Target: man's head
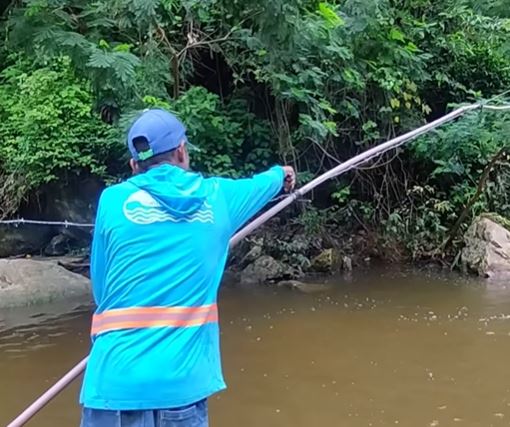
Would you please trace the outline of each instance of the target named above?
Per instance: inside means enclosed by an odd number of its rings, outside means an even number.
[[[153,167],[165,163],[172,164],[187,170],[189,167],[189,157],[186,145],[188,144],[185,126],[173,115],[161,109],[152,109],[144,112],[134,123],[131,127],[128,136],[128,146],[132,157],[130,165],[134,173],[144,172]]]

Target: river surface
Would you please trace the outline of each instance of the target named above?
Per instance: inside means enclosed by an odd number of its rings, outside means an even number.
[[[210,400],[211,427],[300,426],[444,426],[485,427],[510,425],[510,289],[448,274],[426,271],[383,271],[359,273],[352,278],[331,278],[332,288],[320,293],[304,294],[289,290],[224,288],[221,293],[220,304],[224,369],[229,389]],[[26,326],[13,326],[9,321],[16,312],[0,311],[4,326],[0,323],[0,425],[4,425],[86,354],[89,344],[90,307],[73,308],[69,305],[68,313],[55,317],[49,314],[40,314],[41,308],[33,308],[30,317],[24,312]],[[79,380],[27,425],[40,427],[79,426],[77,398],[79,384]]]

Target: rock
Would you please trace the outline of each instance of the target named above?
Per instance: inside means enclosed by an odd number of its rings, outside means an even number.
[[[42,248],[46,245],[51,238],[54,232],[51,227],[34,225],[21,225],[17,227],[13,226],[0,226],[0,258],[29,254],[40,252]]]
[[[90,301],[90,282],[87,278],[71,272],[51,261],[40,261],[24,259],[1,259],[0,264],[0,307],[12,307],[32,305],[70,298],[81,297]]]
[[[39,191],[39,195],[37,201],[37,205],[33,202],[27,206],[29,213],[23,212],[26,218],[30,212],[36,212],[46,219],[75,222],[80,223],[89,223],[93,222],[99,196],[104,186],[101,181],[94,178],[77,177],[64,183],[60,181],[48,184]]]
[[[342,259],[342,267],[344,271],[351,272],[353,268],[352,264],[352,260],[350,257],[346,256],[345,255]]]
[[[82,178],[70,180],[64,185],[60,182],[49,184],[41,190],[42,194],[39,198],[38,202],[41,207],[38,215],[43,219],[57,221],[66,221],[78,223],[93,223],[95,217],[97,202],[101,192],[104,187],[100,180],[93,178]],[[84,247],[90,244],[91,238],[91,228],[68,227],[63,226],[55,228],[55,234],[63,234],[69,239],[69,248],[77,248]],[[29,214],[25,214],[27,218]]]
[[[461,258],[464,268],[477,273],[478,275],[490,278],[505,278],[510,277],[510,231],[505,228],[491,219],[484,217],[479,217],[473,223],[464,237],[465,247],[462,252]]]
[[[46,185],[24,203],[14,217],[35,220],[84,223],[93,223],[98,198],[104,185],[100,180],[93,178],[85,178],[81,176],[65,181]],[[87,247],[91,240],[91,228],[37,225],[21,224],[17,227],[0,225],[0,258],[30,254],[41,254],[49,244],[49,254],[54,250],[59,256],[62,252],[62,245],[55,245],[56,241],[50,244],[51,239],[60,234],[65,235],[68,239],[70,248],[74,249]]]
[[[334,260],[334,254],[333,249],[324,249],[319,255],[312,259],[311,264],[311,269],[317,272],[330,272],[333,270]]]
[[[258,259],[263,255],[263,252],[262,245],[256,244],[256,245],[252,247],[244,257],[239,261],[238,266],[239,268],[243,268],[251,263],[256,261]]]
[[[300,272],[295,270],[283,263],[267,255],[263,255],[247,266],[240,274],[240,281],[244,284],[260,284],[280,280],[284,278],[295,278],[301,276]]]
[[[89,257],[75,257],[75,258],[65,255],[67,256],[59,257],[59,258],[52,256],[51,261],[56,262],[60,266],[74,273],[84,276],[88,279],[90,279],[90,266]]]
[[[283,281],[277,282],[277,286],[280,287],[287,288],[292,290],[296,290],[307,294],[324,292],[329,290],[333,287],[327,284],[311,283],[307,283],[296,280],[287,280]]]
[[[65,234],[60,234],[53,237],[49,244],[48,244],[44,250],[45,256],[60,256],[64,255],[68,252],[69,248],[69,239]]]

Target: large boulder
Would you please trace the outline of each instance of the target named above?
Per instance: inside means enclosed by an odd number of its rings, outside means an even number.
[[[86,277],[70,272],[56,262],[25,259],[0,259],[0,308],[33,305],[58,300],[83,296],[85,302],[90,300],[90,282]]]
[[[103,184],[98,179],[81,177],[83,179],[69,181],[64,184],[60,182],[51,184],[41,189],[38,199],[39,210],[37,215],[46,220],[59,221],[90,224],[94,222],[98,198],[103,188]],[[53,227],[53,234],[47,241],[43,248],[46,255],[58,256],[71,250],[88,246],[91,240],[91,227],[67,227],[63,225],[58,227]],[[30,212],[35,210],[33,206],[27,206]],[[29,217],[31,213],[24,213],[25,217]]]
[[[291,279],[301,277],[302,273],[268,255],[262,255],[253,262],[243,269],[240,275],[240,282],[243,284],[259,284],[278,281],[285,279]]]
[[[71,246],[71,241],[69,237],[64,234],[59,234],[54,236],[44,250],[44,255],[49,256],[62,256],[70,252]]]
[[[510,231],[499,223],[488,217],[483,216],[476,219],[468,230],[464,238],[465,244],[461,257],[464,268],[474,272],[481,276],[494,279],[510,277]]]
[[[312,259],[310,269],[312,271],[320,273],[330,273],[341,270],[348,271],[352,271],[352,260],[349,256],[343,255],[339,252],[332,248],[327,248],[329,249],[324,249],[321,253]]]
[[[38,190],[37,194],[32,195],[14,216],[26,219],[90,224],[94,222],[97,201],[103,187],[102,182],[94,178],[87,178],[82,177],[66,182],[62,180],[58,182],[49,184]],[[45,254],[49,256],[59,256],[74,250],[87,248],[91,240],[93,230],[89,227],[69,227],[64,224],[60,225],[40,225],[20,224],[16,226],[0,225],[0,258],[30,254]]]
[[[0,258],[21,255],[37,253],[43,248],[52,237],[54,233],[53,227],[34,225],[26,225],[14,226],[0,226]]]
[[[311,264],[311,268],[313,271],[326,273],[327,272],[332,272],[333,268],[336,261],[335,256],[334,250],[330,248],[324,250],[318,255],[312,259]]]

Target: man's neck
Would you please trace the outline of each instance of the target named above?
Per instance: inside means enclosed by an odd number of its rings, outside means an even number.
[[[147,170],[153,169],[159,167],[163,165],[168,165],[178,167],[182,169],[185,169],[178,163],[177,163],[169,161],[162,161],[162,162],[149,166]]]

